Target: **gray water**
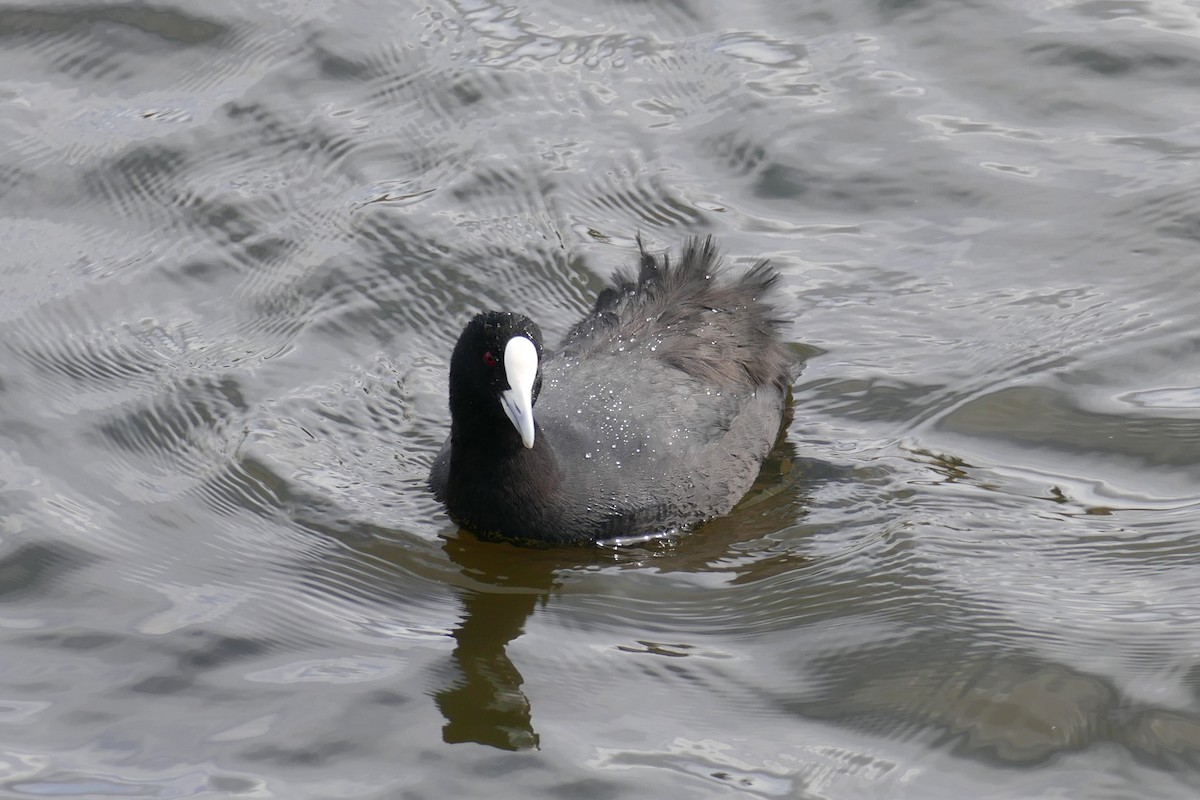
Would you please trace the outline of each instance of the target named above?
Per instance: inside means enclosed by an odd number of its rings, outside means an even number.
[[[1180,0],[676,2],[522,0],[518,5],[383,2],[56,3],[0,4],[0,794],[5,797],[530,798],[1194,798],[1200,777],[1200,10]],[[632,259],[637,232],[659,251],[692,234],[716,234],[735,270],[768,256],[783,274],[780,313],[804,365],[786,434],[735,513],[670,541],[625,548],[538,551],[478,542],[452,525],[422,484],[447,428],[447,356],[465,320],[487,306],[530,313],[554,340],[583,313],[612,269]]]

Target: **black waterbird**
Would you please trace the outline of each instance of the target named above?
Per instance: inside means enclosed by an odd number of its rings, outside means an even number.
[[[650,255],[641,244],[637,272],[617,271],[589,314],[569,331],[556,351],[546,352],[539,327],[525,315],[487,311],[470,320],[452,353],[449,383],[451,431],[431,470],[429,484],[457,523],[484,538],[546,544],[575,544],[638,537],[681,528],[727,513],[751,487],[763,460],[778,437],[789,388],[797,372],[797,359],[780,341],[772,307],[765,300],[779,276],[764,260],[733,279],[725,275],[712,237],[685,241],[679,261]]]

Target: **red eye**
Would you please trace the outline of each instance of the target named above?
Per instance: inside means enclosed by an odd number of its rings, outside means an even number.
[[[483,355],[483,363],[488,367],[494,367],[498,364],[497,360],[491,351],[485,351]]]

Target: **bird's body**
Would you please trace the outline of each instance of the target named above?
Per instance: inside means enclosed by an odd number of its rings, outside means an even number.
[[[452,432],[430,471],[430,485],[456,522],[486,538],[555,544],[582,543],[645,535],[686,526],[727,513],[751,486],[778,433],[796,360],[778,339],[771,308],[763,299],[777,276],[762,262],[732,281],[719,281],[720,266],[712,240],[689,240],[677,264],[642,252],[637,276],[617,273],[590,313],[566,335],[558,352],[542,356],[538,327],[525,317],[492,311],[475,318],[461,337],[450,366]],[[528,420],[510,403],[520,382],[529,383]],[[519,366],[528,349],[522,339],[533,341],[532,367]]]

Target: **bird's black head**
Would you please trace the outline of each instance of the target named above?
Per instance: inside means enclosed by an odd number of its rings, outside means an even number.
[[[459,338],[451,358],[449,388],[452,419],[459,429],[491,426],[505,419],[512,424],[525,447],[532,448],[534,444],[533,406],[541,389],[542,336],[539,328],[533,321],[521,315],[505,312],[485,312],[472,319]]]

